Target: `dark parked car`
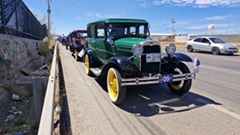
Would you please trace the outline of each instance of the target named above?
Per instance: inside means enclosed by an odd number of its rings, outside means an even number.
[[[76,30],[74,31],[69,34],[71,38],[70,49],[70,50],[72,53],[72,54],[77,61],[81,59],[78,55],[81,50],[85,48],[86,48],[86,42],[87,34],[87,30]]]
[[[201,51],[210,52],[215,55],[222,54],[226,54],[233,55],[233,54],[238,52],[238,50],[239,50],[237,46],[232,44],[229,44],[225,42],[219,38],[213,37],[197,37],[193,39],[186,42],[186,47],[188,51],[189,52],[193,52],[195,50]]]
[[[159,42],[151,39],[149,29],[149,24],[146,20],[138,19],[113,19],[106,19],[92,22],[87,25],[88,37],[88,48],[86,48],[85,57],[85,70],[88,75],[101,78],[105,82],[111,101],[116,104],[119,104],[123,102],[125,98],[127,86],[143,85],[167,83],[168,86],[173,93],[180,95],[187,93],[190,89],[192,84],[192,79],[196,77],[196,72],[191,73],[188,67],[182,61],[192,62],[192,59],[188,56],[182,53],[176,53],[176,48],[174,44],[168,44],[165,49],[166,53],[164,54],[161,53],[162,49]]]

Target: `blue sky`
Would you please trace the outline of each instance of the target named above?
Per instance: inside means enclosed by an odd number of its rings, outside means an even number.
[[[51,14],[51,21],[52,25],[51,32],[58,34],[67,34],[76,29],[86,29],[86,25],[90,22],[105,18],[134,18],[147,20],[150,24],[150,32],[155,33],[172,34],[172,27],[175,34],[209,34],[208,26],[212,24],[216,27],[210,33],[219,34],[240,34],[240,0],[50,0]],[[45,15],[47,16],[48,0],[23,0],[23,1],[33,13],[37,14],[41,17]],[[175,20],[174,27],[171,22],[173,18]]]

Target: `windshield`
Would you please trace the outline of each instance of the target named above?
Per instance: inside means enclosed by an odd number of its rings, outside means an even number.
[[[214,43],[226,43],[224,41],[218,38],[208,38]]]
[[[144,37],[148,37],[149,35],[149,33],[148,24],[139,24],[133,23],[135,24],[127,23],[115,23],[113,24],[108,24],[108,35],[109,37],[120,36],[133,36]]]
[[[87,37],[87,33],[85,32],[86,33],[82,32],[78,32],[76,35],[77,38],[86,37]]]

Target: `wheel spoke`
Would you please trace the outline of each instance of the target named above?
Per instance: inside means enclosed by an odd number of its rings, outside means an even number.
[[[117,88],[117,84],[116,79],[115,77],[112,82],[112,87],[115,93],[119,92],[118,91]]]
[[[85,69],[88,74],[89,72],[89,60],[87,54],[85,57]]]
[[[111,72],[109,76],[109,80],[108,84],[109,82],[110,92],[112,97],[115,98],[117,97],[118,90],[118,86],[116,85],[118,85],[116,77],[114,73],[115,72]]]

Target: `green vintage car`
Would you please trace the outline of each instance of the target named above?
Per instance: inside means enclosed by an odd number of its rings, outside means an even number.
[[[141,85],[158,84],[166,83],[172,92],[176,94],[181,95],[188,92],[192,84],[192,79],[194,79],[196,75],[195,71],[191,73],[189,69],[182,61],[193,62],[190,57],[182,53],[176,53],[176,46],[172,43],[167,45],[165,49],[166,53],[163,53],[159,42],[151,39],[149,29],[149,24],[146,20],[140,19],[123,19],[111,18],[92,22],[87,25],[88,38],[87,41],[87,47],[85,53],[85,70],[88,75],[103,79],[107,86],[107,88],[111,101],[115,104],[119,104],[123,102],[125,98],[127,86]]]

